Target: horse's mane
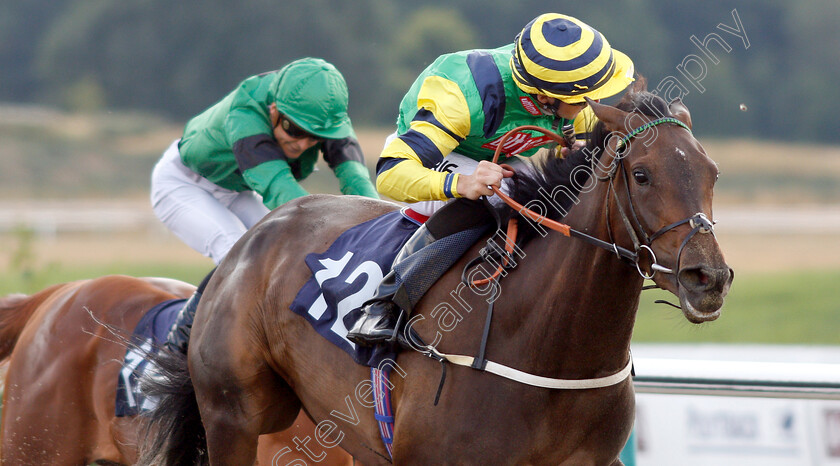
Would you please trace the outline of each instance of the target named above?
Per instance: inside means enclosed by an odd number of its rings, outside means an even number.
[[[545,212],[538,212],[553,220],[560,221],[572,207],[580,192],[580,187],[587,186],[592,172],[590,154],[602,154],[608,137],[610,133],[602,122],[598,121],[592,130],[585,149],[574,151],[563,158],[549,156],[535,164],[536,169],[528,173],[514,175],[510,196],[519,203],[526,206],[530,201],[539,200],[547,208]],[[623,96],[615,107],[627,112],[634,112],[653,117],[670,116],[669,105],[660,97],[647,91],[645,78],[639,76],[635,83]],[[535,236],[537,231],[529,220],[519,221],[519,237],[523,244]],[[502,210],[501,217],[504,221],[518,214],[506,205]],[[546,202],[550,195],[553,203]],[[551,193],[562,193],[552,197]]]

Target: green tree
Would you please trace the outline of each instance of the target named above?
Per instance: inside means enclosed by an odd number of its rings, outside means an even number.
[[[405,15],[394,39],[386,51],[389,67],[385,88],[392,98],[388,116],[391,124],[396,116],[399,101],[423,69],[430,64],[442,54],[475,48],[477,43],[476,35],[469,24],[457,10],[440,7],[425,7]]]
[[[188,117],[215,102],[247,76],[279,68],[290,61],[303,56],[318,56],[334,63],[346,76],[351,89],[351,114],[355,109],[353,102],[377,101],[369,95],[382,78],[383,56],[373,53],[386,42],[390,22],[388,3],[380,0],[363,0],[351,3],[338,0],[313,0],[295,5],[282,5],[266,0],[250,0],[234,3],[219,0],[168,2],[164,0],[142,0],[131,2],[111,2],[103,0],[77,0],[54,26],[38,49],[39,71],[59,96],[81,80],[90,80],[93,75],[103,88],[109,105],[116,107],[161,110],[178,117]]]
[[[280,3],[264,0],[245,0],[236,4],[219,0],[167,2],[163,0],[110,1],[106,0],[30,0],[0,2],[0,101],[62,103],[76,109],[102,106],[148,110],[184,119],[214,103],[242,79],[254,73],[272,70],[302,56],[319,56],[332,62],[344,73],[350,88],[350,112],[356,123],[391,124],[400,98],[421,69],[440,54],[471,48],[494,48],[511,42],[525,24],[541,13],[554,11],[578,17],[600,30],[614,47],[632,56],[637,70],[654,85],[672,74],[687,56],[701,53],[689,38],[716,33],[731,42],[732,52],[719,51],[720,64],[709,64],[703,92],[695,91],[686,98],[702,134],[840,141],[833,114],[840,102],[834,81],[840,72],[840,4],[835,0],[816,0],[800,3],[779,0],[708,1],[596,0],[552,6],[533,0],[508,1],[428,0],[421,3],[392,0],[316,0]],[[750,48],[718,28],[719,24],[733,25],[731,10],[736,9],[750,40]],[[750,111],[737,110],[743,101]]]
[[[783,31],[789,38],[785,62],[782,76],[788,78],[770,83],[773,97],[783,101],[785,107],[780,109],[780,115],[795,113],[791,118],[778,118],[778,122],[784,122],[784,127],[778,129],[781,133],[799,138],[840,141],[837,121],[834,115],[840,106],[840,92],[836,91],[840,74],[840,2],[833,0],[816,0],[799,4],[787,4]]]
[[[34,59],[39,42],[55,21],[73,0],[27,0],[25,1],[8,1],[0,2],[0,99],[18,102],[25,102],[39,99],[39,95],[43,90],[43,81],[35,66]]]

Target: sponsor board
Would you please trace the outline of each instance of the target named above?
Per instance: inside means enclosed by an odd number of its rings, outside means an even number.
[[[637,394],[636,439],[636,466],[666,466],[670,465],[695,466],[748,466],[752,465],[775,466],[817,465],[824,466],[840,465],[840,401],[768,398],[727,397],[686,395]]]

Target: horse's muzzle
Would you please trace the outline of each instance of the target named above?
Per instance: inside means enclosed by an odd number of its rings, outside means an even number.
[[[680,270],[677,279],[679,283],[679,296],[683,311],[688,320],[695,323],[705,322],[717,319],[720,314],[720,309],[729,290],[735,274],[729,266],[716,268],[703,265],[692,267],[687,267]]]

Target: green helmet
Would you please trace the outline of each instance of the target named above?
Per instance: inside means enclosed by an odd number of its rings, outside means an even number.
[[[302,129],[318,137],[330,139],[340,139],[353,135],[351,122],[347,113],[348,101],[348,89],[342,74],[331,64],[319,58],[303,58],[288,64],[279,71],[270,89],[278,110]]]

